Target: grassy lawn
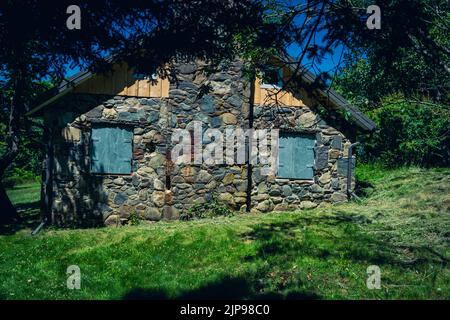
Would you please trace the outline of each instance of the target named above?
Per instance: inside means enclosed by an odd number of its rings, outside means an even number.
[[[13,203],[17,206],[26,205],[31,203],[38,202],[40,197],[40,182],[30,182],[30,183],[19,185],[7,190],[7,193]]]
[[[35,227],[37,223],[36,222],[40,220],[40,198],[41,186],[39,182],[31,182],[15,186],[12,188],[7,190],[7,194],[15,206],[23,220],[19,224],[15,225],[13,229],[8,228],[6,233],[8,234],[17,230],[25,229]],[[0,234],[5,232],[0,228]]]
[[[353,202],[290,213],[274,213],[257,215],[239,214],[230,218],[218,218],[185,222],[177,221],[112,228],[73,230],[46,229],[33,238],[27,228],[10,235],[0,235],[0,299],[95,299],[159,298],[272,298],[355,299],[450,299],[450,169],[426,169],[408,168],[386,171],[373,167],[359,167],[358,178],[362,183],[364,196],[361,202]],[[23,206],[29,202],[34,203],[39,194],[37,186],[28,186],[23,189],[10,191],[11,197]],[[66,267],[77,264],[81,270],[81,290],[66,289]],[[367,268],[372,264],[381,268],[381,290],[370,290],[366,288]]]

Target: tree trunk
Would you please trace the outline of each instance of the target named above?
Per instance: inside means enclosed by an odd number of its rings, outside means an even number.
[[[8,224],[15,223],[19,221],[19,217],[16,210],[15,209],[7,195],[4,187],[2,183],[0,181],[0,206],[2,214],[0,214],[0,224]]]
[[[44,127],[44,133],[43,137],[46,142],[44,150],[45,157],[43,163],[43,169],[41,192],[41,205],[42,219],[46,219],[48,222],[52,221],[51,210],[53,198],[52,199],[53,187],[53,179],[52,175],[53,169],[53,156],[54,158],[53,149],[53,142],[52,131],[50,127]]]
[[[0,206],[1,210],[0,217],[0,223],[2,224],[14,222],[19,220],[18,214],[7,195],[4,187],[2,181],[4,173],[9,165],[11,164],[18,153],[18,136],[13,133],[12,130],[9,130],[8,143],[8,147],[7,151],[0,159]]]
[[[0,224],[9,223],[20,220],[18,214],[8,197],[1,181],[7,168],[11,165],[18,153],[19,139],[19,129],[20,115],[24,112],[25,108],[23,104],[25,89],[23,68],[19,67],[13,81],[13,95],[11,100],[9,122],[8,130],[6,138],[7,144],[7,150],[0,158],[0,206],[1,210],[0,219]]]

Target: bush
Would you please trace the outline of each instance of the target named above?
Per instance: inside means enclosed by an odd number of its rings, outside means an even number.
[[[449,143],[450,111],[447,106],[438,105],[424,101],[413,102],[407,101],[400,96],[392,96],[383,100],[379,107],[367,113],[378,125],[377,131],[364,139],[363,147],[359,151],[361,159],[366,162],[379,162],[391,167],[402,165],[416,165],[428,167],[433,166],[448,166],[450,150]]]
[[[185,212],[180,215],[180,219],[185,221],[189,220],[196,219],[210,218],[220,216],[232,216],[233,212],[224,204],[219,202],[216,196],[214,194],[212,201],[203,203],[195,204],[191,207]]]
[[[42,169],[42,145],[36,142],[36,140],[40,140],[42,131],[41,127],[26,122],[21,124],[21,128],[26,128],[26,131],[21,133],[19,143],[19,151],[13,162],[11,164],[6,170],[2,178],[3,184],[7,187],[12,187],[15,185],[30,182],[39,181]],[[7,150],[7,135],[5,134],[7,129],[6,120],[0,118],[0,132],[3,132],[0,136],[0,155],[4,155]]]
[[[7,188],[11,188],[17,185],[32,182],[36,182],[40,181],[40,176],[36,176],[36,174],[18,167],[14,167],[6,171],[5,176],[2,181],[3,185]]]

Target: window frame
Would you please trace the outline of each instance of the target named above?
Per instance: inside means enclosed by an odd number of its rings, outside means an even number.
[[[264,71],[262,75],[260,88],[263,89],[282,89],[283,85],[283,82],[284,72],[282,67],[271,67],[273,68],[268,68],[268,70],[276,71],[278,73],[278,77],[279,77],[278,83],[274,84],[264,82]]]
[[[140,80],[147,80],[154,81],[158,80],[158,76],[157,73],[152,73],[150,76],[146,74],[142,73],[133,73],[133,77],[134,79],[139,81]]]

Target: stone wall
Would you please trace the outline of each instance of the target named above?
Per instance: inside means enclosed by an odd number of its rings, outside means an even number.
[[[152,220],[160,220],[167,211],[165,201],[166,194],[165,187],[166,132],[169,121],[168,104],[166,100],[142,98],[108,97],[76,94],[68,96],[59,102],[55,109],[59,112],[47,112],[45,119],[46,124],[51,125],[53,132],[55,160],[53,186],[53,221],[61,224],[78,223],[82,221],[104,221],[108,224],[117,224],[121,218],[126,219],[134,212],[144,218]],[[90,173],[90,128],[96,124],[119,124],[134,127],[132,171],[132,175],[102,175]]]
[[[208,128],[219,128],[223,131],[227,128],[248,127],[248,118],[250,90],[249,83],[242,78],[242,62],[236,61],[226,70],[206,77],[202,71],[205,65],[198,63],[191,63],[178,68],[179,80],[178,88],[170,88],[169,97],[171,98],[172,114],[176,118],[173,128],[193,130],[194,121],[202,122],[203,133]],[[173,206],[178,210],[186,210],[194,203],[209,202],[215,196],[235,210],[239,210],[246,201],[247,173],[245,165],[232,165],[220,164],[212,166],[204,164],[192,165],[178,165],[174,167],[172,180]],[[210,141],[204,139],[203,144],[204,148]],[[199,92],[203,92],[203,95],[199,96]]]
[[[242,63],[236,60],[227,70],[208,75],[204,71],[205,64],[199,63],[178,64],[178,81],[170,84],[169,98],[160,99],[74,94],[68,94],[45,112],[45,123],[52,131],[55,159],[54,171],[52,216],[55,223],[65,224],[95,221],[112,225],[126,221],[133,212],[143,219],[154,221],[162,219],[177,219],[182,211],[186,210],[193,204],[208,201],[215,195],[234,210],[245,210],[248,166],[223,164],[211,166],[204,164],[174,165],[167,156],[172,147],[171,136],[174,129],[185,129],[192,130],[194,121],[202,122],[204,131],[208,128],[248,128],[250,85],[242,76]],[[350,143],[339,131],[328,125],[308,107],[275,107],[254,106],[255,129],[277,128],[290,131],[314,133],[316,137],[315,155],[316,159],[314,181],[279,179],[274,175],[265,176],[261,174],[261,165],[253,167],[252,210],[259,212],[315,207],[323,201],[337,202],[346,200],[346,168],[342,160]],[[90,173],[90,130],[93,125],[102,123],[119,124],[134,127],[132,175],[99,175]]]
[[[348,153],[348,148],[351,143],[342,133],[329,125],[309,107],[264,106],[260,105],[255,107],[255,129],[270,129],[277,128],[281,131],[303,133],[315,135],[316,139],[314,150],[315,159],[313,180],[278,179],[275,174],[263,175],[260,170],[264,167],[260,165],[255,166],[252,176],[253,187],[252,192],[252,207],[254,211],[266,212],[274,210],[278,211],[313,208],[324,202],[329,202],[333,203],[346,201],[346,185],[347,181],[346,174],[347,169],[346,162],[341,162]]]

